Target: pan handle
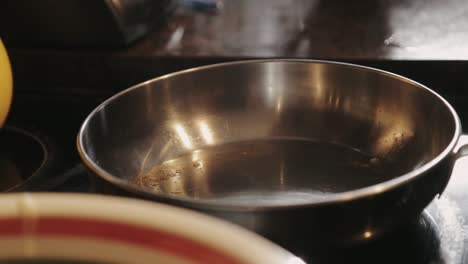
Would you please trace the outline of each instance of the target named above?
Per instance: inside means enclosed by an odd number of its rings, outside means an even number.
[[[457,144],[453,150],[452,168],[450,180],[447,184],[442,187],[438,194],[438,198],[440,198],[447,188],[451,188],[450,186],[456,185],[461,186],[461,184],[466,184],[465,177],[462,177],[463,174],[467,174],[465,172],[468,164],[464,162],[457,162],[461,158],[468,156],[468,135],[461,135],[458,140]]]
[[[454,149],[455,157],[455,159],[458,159],[465,156],[468,156],[468,135],[461,135],[459,139],[457,144]]]

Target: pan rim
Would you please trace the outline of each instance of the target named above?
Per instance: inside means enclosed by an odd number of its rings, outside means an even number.
[[[254,59],[252,60],[243,60],[220,63],[197,67],[166,74],[137,84],[123,90],[107,99],[94,109],[85,119],[80,128],[76,139],[77,149],[80,157],[86,166],[95,174],[107,182],[117,186],[125,190],[145,196],[154,200],[164,200],[184,205],[190,204],[191,207],[206,209],[226,211],[262,211],[277,210],[293,208],[302,208],[335,204],[354,201],[360,199],[368,198],[397,188],[418,178],[451,155],[461,135],[461,122],[457,113],[447,100],[437,93],[424,85],[420,83],[403,76],[383,70],[371,67],[350,63],[328,60],[300,59]],[[393,78],[411,85],[418,89],[422,89],[429,93],[441,102],[447,109],[451,113],[455,128],[454,133],[450,142],[437,156],[420,167],[414,170],[377,184],[344,192],[328,194],[325,198],[315,201],[301,202],[297,202],[289,204],[273,205],[246,205],[230,204],[213,200],[197,200],[197,199],[159,194],[128,184],[127,181],[114,176],[101,167],[92,160],[86,152],[83,143],[83,135],[91,119],[102,109],[120,97],[124,95],[154,82],[182,75],[191,72],[200,71],[228,66],[245,64],[260,63],[275,63],[278,62],[329,64],[357,69],[372,72]]]

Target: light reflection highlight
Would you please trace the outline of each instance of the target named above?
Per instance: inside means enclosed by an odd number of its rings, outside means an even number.
[[[305,264],[305,263],[301,258],[293,256],[292,256],[287,259],[285,264]]]
[[[202,157],[200,155],[200,151],[198,150],[192,152],[192,167],[195,169],[199,169],[203,168],[204,164],[203,163]]]
[[[175,124],[174,127],[181,141],[185,148],[190,149],[194,148],[193,147],[192,142],[191,142],[188,134],[183,126],[179,124]]]
[[[380,193],[384,191],[386,189],[382,186],[380,185],[376,185],[374,189],[376,193]]]
[[[211,130],[209,126],[204,121],[200,121],[198,125],[199,125],[200,132],[203,138],[206,143],[207,144],[212,145],[210,144],[214,144],[214,138]]]
[[[167,51],[171,51],[179,49],[181,45],[181,41],[184,35],[184,31],[186,30],[182,27],[178,27],[173,33],[167,43],[166,48]]]
[[[281,159],[280,166],[280,186],[281,190],[284,190],[285,184],[284,180],[285,172],[285,163],[284,159]]]
[[[371,231],[365,231],[363,235],[364,237],[364,238],[368,239],[369,238],[373,236],[371,235],[373,235]]]
[[[283,99],[282,96],[280,96],[277,98],[276,107],[276,112],[279,113],[281,112],[282,108]]]

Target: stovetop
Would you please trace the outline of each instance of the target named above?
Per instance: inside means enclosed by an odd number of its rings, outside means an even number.
[[[345,248],[310,248],[306,241],[298,241],[287,246],[288,249],[309,263],[458,263],[468,263],[468,190],[468,178],[464,179],[468,171],[468,156],[459,160],[449,183],[443,195],[433,201],[419,218],[387,236],[368,244],[352,246]],[[23,188],[18,188],[12,191],[91,192],[95,192],[93,179],[86,171],[77,154],[75,144],[77,132],[82,122],[89,113],[112,93],[102,93],[88,94],[58,92],[54,93],[48,92],[40,93],[38,89],[16,90],[11,113],[7,122],[7,129],[21,131],[25,134],[32,134],[48,152],[39,177]],[[454,105],[464,124],[468,124],[468,91],[452,89],[450,90],[436,89]],[[417,80],[425,84],[440,84],[439,78],[449,78],[453,73],[453,69],[448,72],[440,72],[438,76],[430,74],[416,74]],[[34,158],[41,151],[32,151],[24,146],[19,153],[16,148],[16,158],[26,160]],[[5,135],[2,131],[0,138]],[[16,146],[14,142],[11,147]]]

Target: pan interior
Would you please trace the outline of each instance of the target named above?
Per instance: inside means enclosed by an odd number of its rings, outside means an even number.
[[[397,164],[387,160],[373,157],[347,146],[337,144],[318,142],[306,139],[295,138],[272,138],[267,139],[237,142],[203,148],[185,154],[172,160],[166,161],[133,178],[131,182],[136,185],[156,193],[167,193],[173,195],[180,195],[204,199],[215,199],[222,202],[249,205],[253,200],[257,204],[286,204],[326,198],[326,194],[353,190],[381,182],[401,173],[401,169]]]
[[[265,205],[290,204],[326,200],[329,194],[354,190],[374,185],[410,172],[434,159],[448,146],[456,132],[456,118],[444,101],[427,89],[398,77],[377,71],[347,65],[316,62],[282,61],[264,61],[226,65],[187,72],[144,83],[114,98],[93,114],[83,128],[81,138],[84,153],[101,169],[114,177],[124,179],[134,186],[154,193],[201,200],[205,199],[240,205]]]

